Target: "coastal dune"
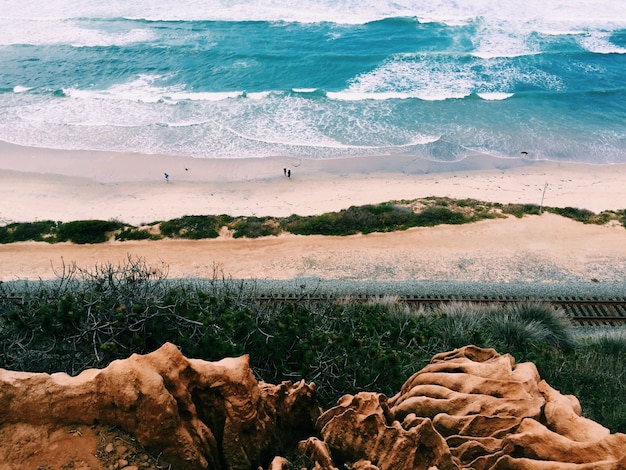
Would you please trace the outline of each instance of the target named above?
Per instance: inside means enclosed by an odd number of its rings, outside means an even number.
[[[504,203],[526,203],[556,207],[568,206],[595,211],[624,209],[626,205],[626,165],[595,165],[547,162],[474,156],[456,163],[437,163],[403,157],[306,160],[283,157],[256,159],[195,159],[164,156],[24,148],[4,143],[0,147],[0,223],[58,220],[113,219],[136,225],[188,215],[218,214],[268,216],[309,215],[341,210],[350,206],[432,196],[475,199]],[[626,267],[626,231],[622,225],[591,226],[546,213],[540,216],[489,220],[467,225],[412,229],[404,232],[336,237],[282,235],[258,240],[234,240],[226,234],[215,240],[186,241],[180,240],[117,242],[85,246],[28,242],[0,246],[0,280],[54,278],[64,266],[75,265],[86,268],[109,262],[117,264],[131,257],[143,257],[149,264],[163,266],[172,277],[210,277],[217,273],[238,278],[283,279],[310,277],[358,280],[458,280],[500,282],[550,280],[622,280]],[[291,170],[291,178],[285,175],[283,169]]]

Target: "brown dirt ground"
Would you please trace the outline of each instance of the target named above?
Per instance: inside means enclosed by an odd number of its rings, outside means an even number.
[[[121,430],[114,427],[100,425],[90,426],[63,426],[55,428],[22,424],[5,424],[0,429],[0,440],[3,444],[0,448],[0,470],[30,469],[39,470],[153,470],[169,469],[169,464],[161,458],[143,448],[133,437]]]

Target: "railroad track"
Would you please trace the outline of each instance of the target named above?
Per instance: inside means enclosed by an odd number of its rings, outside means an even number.
[[[420,305],[432,308],[445,303],[460,302],[483,304],[499,304],[501,305],[537,301],[545,302],[562,308],[568,317],[573,321],[582,325],[626,325],[626,297],[610,298],[590,298],[562,297],[544,298],[516,296],[446,296],[442,295],[420,296],[402,295],[400,296],[391,296],[397,301],[415,305]],[[260,295],[255,299],[259,302],[295,302],[299,301],[318,302],[344,298],[363,302],[390,297],[386,295],[366,295],[338,297],[328,296],[314,296],[306,294],[292,294],[290,295],[268,296]],[[0,300],[7,300],[17,303],[23,303],[24,299],[20,297],[3,297]]]
[[[482,304],[497,304],[501,305],[537,301],[544,302],[562,308],[568,317],[573,321],[580,324],[595,325],[613,325],[626,324],[626,297],[612,298],[587,298],[565,297],[544,298],[515,296],[446,296],[442,295],[420,296],[401,295],[392,297],[398,301],[414,305],[420,305],[431,308],[443,304],[455,302],[462,302]],[[328,301],[332,296],[295,295],[283,296],[258,296],[257,300],[261,302],[269,302],[306,301],[315,302]],[[363,295],[359,296],[345,296],[353,300],[365,302],[385,298],[385,295]],[[337,299],[343,298],[340,295]]]

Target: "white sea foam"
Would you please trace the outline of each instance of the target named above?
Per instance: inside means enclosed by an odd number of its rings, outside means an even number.
[[[272,95],[275,92],[267,91],[263,91],[261,92],[246,92],[241,95],[251,100],[261,100],[266,98]]]
[[[354,101],[377,100],[402,99],[418,98],[417,94],[394,92],[362,92],[347,90],[346,91],[336,92],[327,92],[327,96],[329,99],[341,101]]]
[[[423,22],[437,22],[453,25],[464,24],[478,18],[484,18],[491,22],[530,26],[539,31],[557,29],[570,31],[610,24],[617,28],[626,26],[626,2],[615,0],[597,0],[593,2],[586,0],[508,0],[505,5],[499,0],[470,0],[462,2],[451,2],[447,0],[432,0],[427,2],[419,0],[302,0],[298,2],[286,2],[279,0],[173,0],[157,2],[150,0],[112,0],[105,2],[98,0],[51,0],[44,2],[37,0],[8,0],[3,3],[0,17],[11,18],[39,18],[56,19],[79,18],[127,18],[157,20],[225,20],[232,21],[255,20],[314,22],[331,22],[357,24],[392,17],[414,17]]]
[[[537,44],[533,42],[532,37],[527,34],[523,34],[518,31],[507,31],[497,27],[491,30],[485,27],[481,27],[474,38],[475,48],[471,54],[482,59],[489,59],[501,57],[516,57],[535,54],[539,52],[540,50]]]
[[[451,98],[461,98],[469,95],[472,91],[472,74],[462,70],[451,70],[454,66],[451,62],[435,61],[431,60],[425,55],[415,56],[403,55],[395,57],[368,73],[355,77],[347,91],[347,96],[362,97],[377,95],[383,99],[401,96],[418,98],[426,100],[439,100]]]
[[[626,54],[626,48],[620,47],[614,44],[610,40],[610,34],[603,32],[594,32],[592,33],[588,33],[578,36],[578,41],[581,46],[591,52],[601,54],[609,54],[613,53],[618,54]]]
[[[183,86],[158,86],[157,83],[166,77],[155,75],[140,75],[134,79],[124,83],[116,84],[108,88],[99,90],[95,89],[64,88],[63,92],[67,97],[96,100],[119,100],[132,102],[176,104],[182,101],[221,101],[241,97],[247,97],[253,99],[260,99],[266,96],[271,92],[248,93],[241,91],[215,92],[196,92],[185,90]]]
[[[147,103],[154,103],[162,100],[168,95],[173,93],[182,91],[181,87],[160,87],[155,85],[155,82],[161,78],[160,76],[150,75],[140,75],[135,79],[128,82],[116,84],[106,89],[101,90],[91,89],[63,88],[63,91],[66,96],[85,99],[106,99],[136,101]]]
[[[441,135],[436,136],[428,135],[423,135],[419,134],[421,135],[416,135],[411,138],[406,144],[402,145],[397,145],[397,147],[407,147],[420,145],[424,145],[436,142],[441,139]]]
[[[253,141],[274,146],[278,145],[288,147],[302,147],[322,149],[367,150],[381,150],[395,148],[412,147],[432,143],[439,140],[441,136],[417,135],[413,136],[404,143],[396,144],[387,143],[378,145],[369,145],[347,144],[331,138],[327,136],[320,135],[309,128],[303,133],[301,128],[299,133],[291,132],[287,133],[277,132],[274,128],[267,129],[264,136],[257,133],[252,133],[248,130],[240,132],[232,128],[227,128],[231,133],[249,141]]]
[[[135,28],[125,31],[106,31],[101,25],[98,29],[94,23],[87,21],[32,19],[14,19],[0,18],[0,45],[15,45],[19,44],[36,45],[69,45],[77,47],[120,46],[135,43],[152,41],[155,37],[154,33],[147,28]]]
[[[167,89],[162,89],[162,99],[167,102],[174,103],[182,101],[219,101],[241,97],[246,95],[243,91],[221,92],[189,92],[167,91]]]
[[[347,100],[415,98],[431,101],[464,98],[472,94],[481,94],[499,99],[511,96],[512,90],[523,84],[530,85],[547,90],[557,90],[561,88],[560,79],[544,71],[528,66],[524,68],[512,64],[505,58],[491,59],[487,62],[480,62],[476,59],[461,61],[454,57],[447,61],[445,56],[422,54],[404,54],[392,58],[370,72],[355,77],[348,88],[340,93],[329,94],[330,98]]]
[[[491,101],[494,100],[504,100],[513,96],[514,96],[514,93],[503,93],[493,92],[491,93],[476,93],[478,94],[476,95],[485,100]]]

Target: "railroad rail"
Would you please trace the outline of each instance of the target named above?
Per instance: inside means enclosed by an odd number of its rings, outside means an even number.
[[[346,299],[365,302],[390,298],[394,301],[430,308],[443,304],[457,302],[480,304],[498,304],[502,305],[527,302],[544,302],[562,308],[568,318],[581,325],[626,325],[626,297],[606,298],[596,298],[560,297],[539,298],[531,296],[510,296],[440,295],[416,296],[410,295],[353,295],[337,296],[329,295],[325,296],[304,294],[274,295],[257,295],[256,300],[261,303],[270,302],[296,302],[300,301],[317,302]],[[24,298],[16,296],[1,296],[0,300],[7,300],[17,303],[24,303]]]
[[[479,304],[498,304],[502,305],[529,302],[544,302],[562,308],[568,318],[577,323],[591,325],[611,325],[626,324],[626,297],[612,298],[590,298],[562,297],[540,298],[529,296],[471,296],[467,295],[453,296],[440,295],[418,296],[405,295],[393,296],[387,295],[327,296],[313,296],[305,294],[299,295],[267,296],[257,296],[258,302],[275,302],[300,301],[319,302],[334,299],[339,300],[344,298],[364,302],[372,301],[389,297],[395,301],[432,308],[442,304],[457,302]]]

